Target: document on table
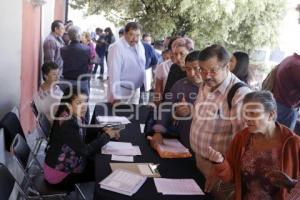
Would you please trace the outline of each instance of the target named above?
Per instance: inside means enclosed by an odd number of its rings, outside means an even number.
[[[133,156],[126,156],[112,155],[111,160],[114,161],[118,161],[129,162],[133,162],[134,159]]]
[[[138,174],[126,170],[118,169],[114,171],[107,177],[99,183],[101,188],[108,190],[126,195],[131,196],[138,191],[139,188],[143,185],[146,180],[147,177],[142,176]]]
[[[111,141],[107,143],[104,147],[107,149],[127,149],[132,148],[132,144],[128,142],[117,142]]]
[[[154,178],[155,185],[158,192],[163,194],[166,195],[204,195],[203,191],[201,189],[195,181],[196,180],[190,179],[174,179],[158,178]]]
[[[102,149],[101,153],[104,154],[121,155],[128,156],[141,155],[141,152],[139,146],[134,146],[130,143],[122,142],[110,142],[103,146]]]
[[[116,162],[110,163],[111,170],[114,171],[118,169],[121,169],[129,171],[145,176],[149,177],[153,177],[157,178],[161,177],[159,172],[157,168],[158,165],[157,164],[149,163],[114,163]]]
[[[162,144],[159,144],[160,149],[163,151],[165,151],[177,153],[187,153],[190,151],[185,147],[176,139],[163,139],[163,140]]]
[[[156,149],[161,158],[187,158],[192,156],[188,149],[184,146],[176,139],[163,139],[163,140],[162,144],[158,144],[158,146]]]
[[[119,124],[117,123],[123,124],[127,124],[131,123],[126,117],[112,116],[97,116],[96,118],[99,123],[109,124],[113,123],[111,124]]]

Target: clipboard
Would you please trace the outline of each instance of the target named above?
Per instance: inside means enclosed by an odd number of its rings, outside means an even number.
[[[157,168],[158,168],[158,164],[148,163],[110,163],[111,170],[114,171],[118,169],[128,170],[129,171],[139,174],[143,176],[150,177],[158,178],[161,177],[161,176]]]

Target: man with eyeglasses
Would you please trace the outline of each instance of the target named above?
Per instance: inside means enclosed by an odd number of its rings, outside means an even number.
[[[145,63],[146,65],[145,51],[144,47],[140,39],[141,35],[141,27],[138,23],[134,22],[130,22],[126,24],[125,29],[124,37],[119,40],[111,45],[108,50],[108,73],[109,77],[108,90],[108,101],[112,103],[120,102],[119,101],[132,104],[138,104],[140,96],[140,87],[143,85],[145,73]]]
[[[243,98],[250,90],[248,87],[241,87],[236,90],[231,102],[231,109],[227,101],[229,91],[234,85],[240,81],[235,75],[230,72],[228,67],[230,56],[226,49],[219,45],[212,45],[200,51],[199,60],[200,72],[204,83],[200,85],[198,96],[195,102],[193,118],[190,133],[190,141],[191,147],[195,153],[197,167],[204,175],[206,178],[205,192],[212,192],[216,199],[227,199],[226,197],[230,195],[233,190],[233,186],[221,184],[217,178],[210,178],[211,173],[213,173],[212,163],[206,159],[208,156],[208,147],[210,146],[225,155],[227,149],[235,133],[243,129],[245,125],[241,118],[240,110]]]

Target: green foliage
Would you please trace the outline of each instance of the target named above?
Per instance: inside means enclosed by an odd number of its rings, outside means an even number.
[[[170,35],[186,35],[195,40],[198,48],[202,48],[209,44],[216,43],[222,44],[231,49],[237,49],[249,52],[257,47],[270,46],[276,44],[279,24],[285,13],[285,0],[125,0],[71,0],[70,5],[72,8],[79,9],[87,8],[88,14],[105,14],[108,20],[112,21],[117,25],[123,25],[129,21],[137,21],[144,27],[144,31],[149,32],[157,39],[161,39],[165,36]]]

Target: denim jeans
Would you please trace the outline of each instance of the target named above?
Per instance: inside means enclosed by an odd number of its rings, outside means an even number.
[[[276,102],[277,104],[277,121],[282,124],[286,126],[292,130],[294,130],[297,121],[298,113],[298,109],[296,108],[291,108],[284,105],[280,103]]]

